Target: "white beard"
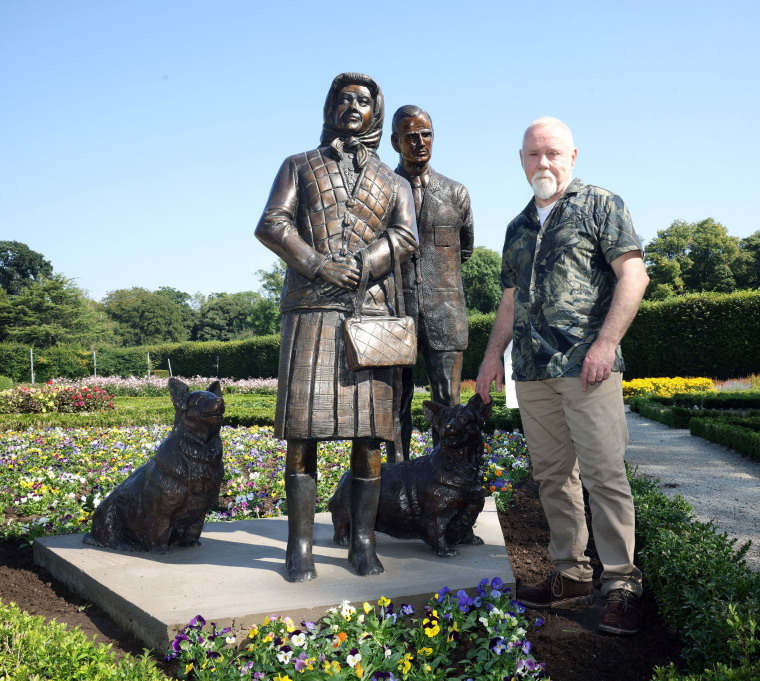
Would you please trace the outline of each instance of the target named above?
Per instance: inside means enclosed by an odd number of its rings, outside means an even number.
[[[547,200],[556,194],[558,189],[556,178],[548,171],[537,171],[532,178],[531,185],[534,191],[536,198],[543,200]]]

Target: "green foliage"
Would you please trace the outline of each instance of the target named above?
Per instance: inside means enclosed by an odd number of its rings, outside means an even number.
[[[476,380],[480,365],[484,356],[490,333],[494,322],[495,314],[473,314],[468,317],[469,327],[469,337],[468,348],[464,351],[462,373],[462,380]]]
[[[730,294],[704,293],[687,295],[662,301],[644,301],[638,314],[622,342],[626,379],[677,376],[704,376],[722,379],[734,378],[751,374],[760,366],[760,343],[756,342],[760,335],[760,291],[740,291]]]
[[[48,348],[62,344],[77,344],[84,347],[90,346],[106,332],[106,326],[98,317],[95,306],[71,280],[61,275],[55,274],[28,283],[18,294],[0,299],[0,341],[21,343],[39,348]]]
[[[736,550],[736,540],[716,531],[713,525],[693,521],[690,507],[679,495],[672,501],[658,490],[656,481],[630,476],[630,481],[636,508],[638,560],[659,605],[660,611],[670,624],[678,630],[684,645],[684,657],[691,671],[696,672],[721,664],[730,667],[754,669],[760,653],[760,631],[757,626],[760,609],[760,575],[749,570],[744,559],[749,543]]]
[[[51,263],[44,259],[43,255],[29,248],[26,244],[16,241],[0,241],[0,287],[10,296],[18,295],[29,284],[42,278],[50,278],[53,274],[53,268]]]
[[[13,380],[6,376],[0,375],[0,391],[10,390],[14,385]]]
[[[644,256],[651,282],[648,291],[651,297],[661,299],[669,295],[703,291],[730,292],[736,289],[737,281],[734,273],[742,273],[747,269],[749,250],[742,256],[739,239],[728,235],[726,227],[709,218],[695,223],[687,223],[678,219],[666,230],[659,230],[656,237],[645,246]]]
[[[167,286],[161,286],[156,291],[157,294],[166,296],[171,300],[178,305],[181,311],[185,333],[185,338],[191,338],[199,320],[199,312],[192,307],[193,298],[190,294]]]
[[[423,611],[417,614],[407,605],[394,605],[387,597],[381,597],[375,606],[366,601],[359,610],[346,601],[328,611],[318,623],[304,622],[299,630],[289,617],[270,616],[261,624],[250,628],[245,644],[237,652],[227,638],[230,628],[219,629],[197,615],[175,638],[166,659],[179,660],[179,678],[232,680],[253,674],[268,678],[287,679],[295,664],[296,677],[305,680],[373,678],[450,680],[507,678],[536,679],[545,677],[542,668],[529,653],[530,644],[522,641],[532,623],[515,606],[499,577],[490,580],[483,578],[472,597],[462,589],[455,594],[445,587],[429,599]],[[461,646],[459,641],[471,641],[471,646]]]
[[[502,295],[501,276],[501,257],[497,252],[482,246],[476,246],[471,257],[462,266],[462,279],[467,311],[488,314],[496,311],[501,300]]]
[[[77,629],[70,630],[64,625],[53,622],[45,623],[44,618],[23,612],[13,603],[6,605],[0,602],[0,679],[20,681],[40,681],[44,679],[55,679],[59,681],[87,680],[91,679],[121,681],[165,681],[167,677],[158,669],[146,651],[142,657],[137,658],[127,654],[117,660],[109,645],[97,644]]]
[[[140,287],[134,287],[130,289],[120,289],[109,292],[103,300],[103,306],[107,315],[117,324],[115,332],[121,345],[128,346],[137,346],[145,344],[183,341],[188,339],[182,307],[166,293],[156,293]]]
[[[58,427],[63,428],[94,428],[131,426],[168,425],[173,423],[175,410],[168,396],[161,395],[156,397],[115,397],[111,400],[114,406],[113,410],[94,410],[88,413],[57,413],[51,406],[44,412],[37,410],[26,413],[4,413],[0,407],[0,431]],[[225,395],[225,408],[224,425],[235,427],[254,426],[274,426],[276,397],[274,393]]]
[[[628,401],[631,410],[639,413],[643,416],[672,427],[690,429],[692,435],[699,436],[760,460],[760,410],[752,408],[760,406],[760,393],[747,391],[747,393],[678,394],[670,398],[656,397],[633,397]]]
[[[279,336],[259,336],[242,341],[223,342],[196,342],[130,347],[102,347],[97,350],[97,375],[102,376],[144,376],[156,370],[168,370],[170,361],[173,375],[186,376],[216,376],[224,378],[269,378],[277,375],[279,358]],[[43,382],[56,378],[81,379],[94,373],[92,352],[72,347],[59,347],[35,352],[35,372],[37,382]],[[18,344],[0,344],[0,365],[8,376],[18,382],[31,381],[29,348]]]
[[[724,664],[720,663],[699,673],[693,674],[681,675],[675,665],[671,662],[667,668],[656,667],[651,681],[757,681],[760,677],[760,663],[756,662],[738,667],[729,667]]]
[[[743,289],[756,288],[760,288],[760,231],[758,231],[740,241],[740,255],[735,266],[734,271],[737,284],[737,288]]]
[[[195,333],[195,339],[203,341],[227,341],[253,335],[267,335],[279,331],[279,310],[277,305],[256,292],[250,291],[232,294],[220,293],[214,294],[201,306],[199,319]]]
[[[753,428],[740,425],[736,422],[727,422],[716,419],[692,418],[688,424],[692,435],[699,436],[760,460],[760,435],[759,428]]]

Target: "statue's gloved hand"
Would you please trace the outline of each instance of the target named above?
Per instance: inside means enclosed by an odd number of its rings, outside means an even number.
[[[348,256],[344,258],[334,255],[332,260],[327,260],[318,272],[318,276],[328,283],[343,289],[357,290],[361,276],[361,268],[360,264],[354,256]]]

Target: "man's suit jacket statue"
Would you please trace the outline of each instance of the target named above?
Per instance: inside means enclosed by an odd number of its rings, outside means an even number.
[[[407,104],[394,114],[392,144],[401,157],[396,173],[408,180],[412,186],[417,211],[418,249],[411,259],[401,265],[407,315],[415,317],[418,327],[418,348],[423,354],[430,383],[432,400],[443,405],[459,404],[462,358],[468,343],[468,325],[460,266],[472,255],[474,240],[473,221],[468,191],[464,186],[434,171],[428,164],[432,148],[433,130],[429,115],[418,107]],[[403,369],[401,373],[401,388],[398,399],[399,405],[401,440],[392,450],[401,446],[404,459],[408,459],[411,436],[411,403],[414,387],[413,369]],[[434,431],[434,443],[438,439]]]

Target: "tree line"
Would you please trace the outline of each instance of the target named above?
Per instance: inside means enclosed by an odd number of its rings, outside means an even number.
[[[256,272],[261,281],[259,290],[233,293],[191,294],[164,285],[153,291],[139,287],[109,291],[102,301],[91,300],[69,277],[57,272],[44,256],[18,241],[0,241],[0,342],[15,342],[41,348],[72,344],[87,348],[99,346],[122,346],[191,341],[227,341],[280,333],[279,294],[284,280],[285,264],[280,260],[269,269]],[[743,239],[731,236],[723,225],[709,218],[695,223],[676,220],[645,246],[644,258],[651,281],[645,298],[660,299],[701,291],[727,292],[760,288],[760,230]],[[477,245],[472,256],[461,268],[468,315],[496,311],[502,295],[500,280],[501,258],[499,252]]]

